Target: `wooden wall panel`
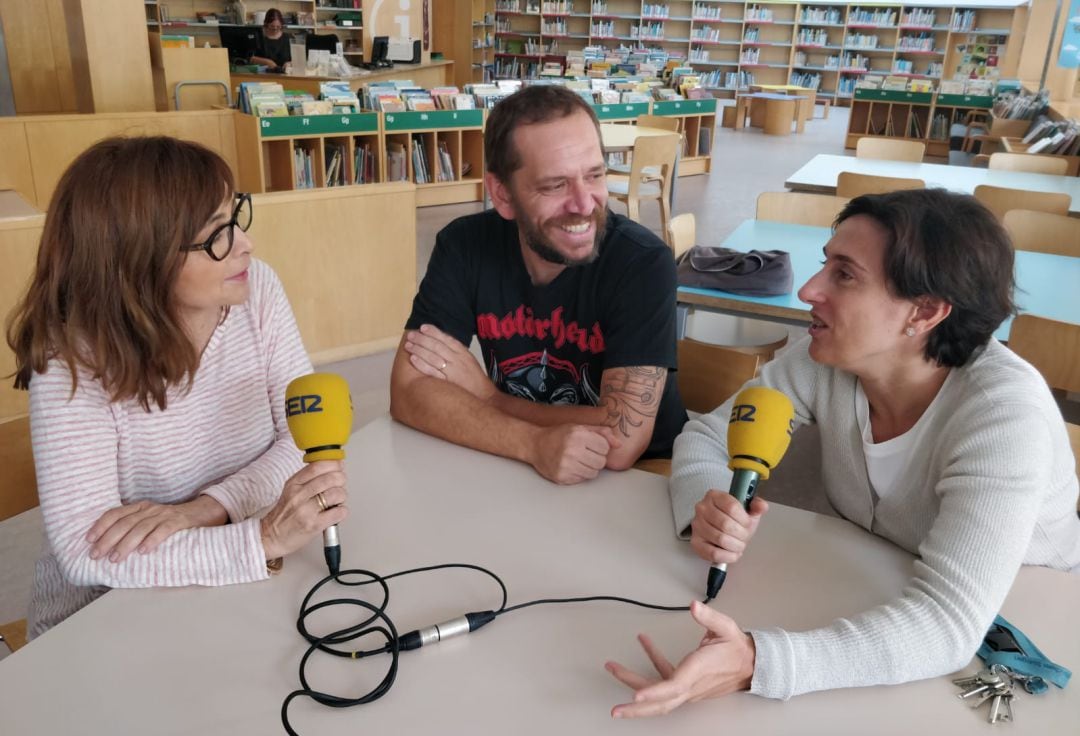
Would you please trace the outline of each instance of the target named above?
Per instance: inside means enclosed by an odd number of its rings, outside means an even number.
[[[131,0],[64,0],[63,4],[69,38],[79,112],[112,112],[153,111],[155,107],[147,28],[144,6]],[[89,90],[89,108],[86,94]]]
[[[235,111],[228,110],[184,112],[161,114],[157,113],[139,114],[135,113],[82,116],[58,116],[25,120],[27,146],[34,175],[34,193],[31,201],[40,208],[45,208],[63,171],[77,155],[98,140],[115,135],[168,135],[201,143],[222,155],[236,173],[237,167],[234,121]],[[0,162],[0,172],[6,166]]]
[[[399,342],[416,288],[416,240],[415,185],[390,183],[299,192],[268,193],[254,196],[254,219],[249,233],[255,244],[255,255],[271,265],[281,279],[292,305],[306,348],[315,363],[327,363],[392,348]]]
[[[0,118],[0,189],[13,189],[21,194],[27,201],[36,203],[36,193],[25,129],[25,122],[16,118]]]
[[[0,0],[0,21],[3,25],[16,112],[21,115],[72,112],[77,110],[66,29],[62,13],[62,0],[37,0],[31,3],[24,0]]]
[[[17,220],[5,220],[0,217],[0,314],[6,337],[6,325],[12,309],[22,296],[32,274],[44,221],[44,215],[32,218]],[[0,419],[24,415],[28,412],[28,392],[15,390],[9,377],[14,371],[14,355],[3,338],[0,342]]]

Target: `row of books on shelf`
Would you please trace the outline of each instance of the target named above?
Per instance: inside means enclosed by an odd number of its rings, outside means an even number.
[[[279,82],[242,82],[238,90],[238,106],[242,112],[260,117],[277,117],[293,115],[313,115],[347,113],[354,113],[360,111],[360,104],[356,94],[350,88],[348,82],[342,81],[320,82],[320,94],[318,99],[309,93],[295,90],[285,90]]]
[[[933,82],[928,79],[909,78],[904,76],[868,74],[861,77],[856,81],[855,89],[876,89],[898,91],[926,93],[933,92]]]
[[[1045,90],[1041,90],[1035,95],[1022,90],[1003,92],[995,99],[992,110],[994,115],[999,118],[1018,119],[1034,119],[1046,110],[1049,105],[1049,93]]]
[[[425,184],[437,182],[454,182],[457,178],[449,148],[445,141],[438,141],[435,162],[433,172],[428,155],[427,146],[422,136],[413,136],[411,148],[411,158],[413,182],[417,184]],[[386,142],[387,168],[387,179],[392,182],[409,180],[409,155],[405,143],[394,140]],[[470,167],[467,163],[464,168],[464,173],[469,173]]]
[[[1075,156],[1080,155],[1080,122],[1074,119],[1067,119],[1055,121],[1051,120],[1045,116],[1039,116],[1021,142],[1029,144],[1028,153],[1037,153]]]
[[[364,86],[362,90],[363,109],[385,112],[426,111],[476,109],[476,102],[472,94],[464,93],[456,86],[445,86],[428,89],[416,86],[411,80],[390,80]]]

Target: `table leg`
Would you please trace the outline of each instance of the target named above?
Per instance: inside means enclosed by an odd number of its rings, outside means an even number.
[[[677,340],[683,339],[686,335],[686,325],[688,317],[689,305],[682,303],[677,303],[676,312],[676,336]]]

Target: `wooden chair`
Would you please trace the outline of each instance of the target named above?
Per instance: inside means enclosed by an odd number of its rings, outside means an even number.
[[[696,244],[696,223],[695,216],[689,212],[672,217],[668,227],[668,239],[673,251],[673,255],[677,259],[684,253]]]
[[[37,506],[36,479],[29,430],[29,417],[24,416],[0,420],[0,468],[4,468],[0,486],[0,523]],[[0,637],[12,652],[26,645],[26,618],[14,622],[0,623]]]
[[[641,127],[669,130],[673,133],[679,133],[679,119],[674,117],[643,114],[636,117],[636,124]],[[631,164],[627,163],[620,164],[608,164],[607,174],[624,175],[629,175]],[[656,180],[660,178],[659,171],[656,167],[647,167],[642,171],[647,180]]]
[[[1010,209],[1004,214],[1003,225],[1008,232],[1016,249],[1076,257],[1080,257],[1080,219],[1067,216],[1025,209]]]
[[[688,410],[700,413],[710,412],[736,393],[748,381],[756,376],[762,360],[759,356],[685,338],[678,342],[678,369],[675,375],[684,404]],[[671,471],[671,459],[654,458],[639,461],[634,467],[641,470],[669,476]]]
[[[842,172],[838,175],[836,195],[845,198],[852,198],[866,194],[881,194],[895,191],[925,188],[925,182],[920,179],[878,176],[851,172]]]
[[[977,186],[974,191],[974,196],[997,216],[1001,222],[1008,211],[1014,209],[1033,210],[1068,216],[1071,198],[1068,194],[1058,192],[1039,192],[1027,190],[1008,188],[983,184]]]
[[[656,199],[660,208],[661,232],[667,237],[670,214],[670,196],[673,170],[681,136],[672,134],[659,136],[642,136],[635,140],[630,176],[609,176],[607,183],[609,196],[625,204],[630,218],[640,223],[640,200]],[[643,178],[643,170],[649,166],[656,167],[660,174],[659,180],[647,181]]]
[[[1057,392],[1080,392],[1080,324],[1069,323],[1029,314],[1021,314],[1014,319],[1011,325],[1008,342],[1009,347],[1039,370],[1051,388]]]
[[[1066,175],[1068,167],[1067,159],[1034,154],[998,152],[990,154],[988,168],[994,170],[1003,170],[1056,175]]]
[[[836,217],[849,200],[844,197],[803,192],[764,192],[758,196],[756,206],[756,219],[822,227],[831,227]]]
[[[925,154],[925,144],[921,142],[886,138],[864,137],[858,140],[856,148],[856,158],[912,162],[921,163]]]
[[[1033,365],[1041,373],[1056,396],[1063,397],[1065,393],[1080,391],[1080,324],[1068,323],[1022,313],[1014,319],[1010,328],[1008,346],[1022,358]],[[1077,468],[1077,474],[1080,475],[1080,425],[1066,423],[1067,429]]]

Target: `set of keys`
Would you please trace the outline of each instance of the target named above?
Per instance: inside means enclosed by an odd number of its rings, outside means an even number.
[[[1042,678],[1024,676],[1001,664],[994,664],[972,676],[953,680],[954,684],[965,690],[956,697],[970,704],[973,709],[977,709],[985,702],[990,701],[988,723],[1010,722],[1014,720],[1012,702],[1014,696],[1013,687],[1018,684],[1027,692],[1032,692],[1036,681]]]

